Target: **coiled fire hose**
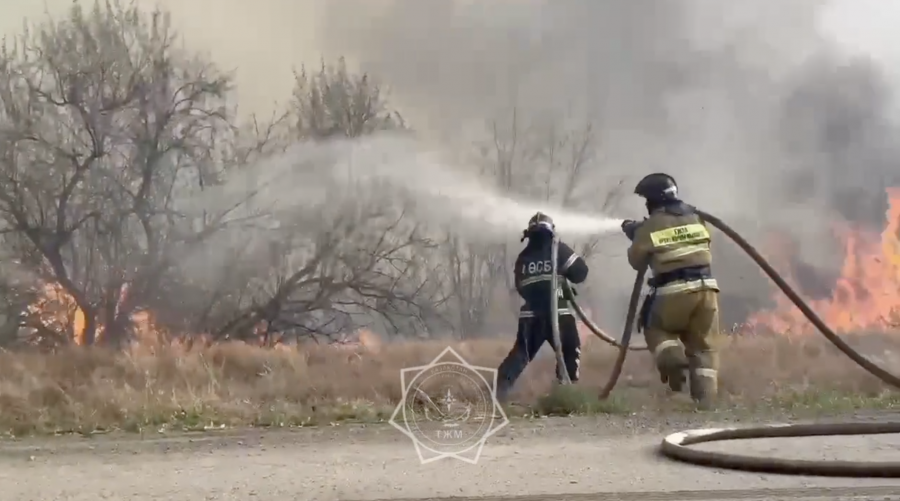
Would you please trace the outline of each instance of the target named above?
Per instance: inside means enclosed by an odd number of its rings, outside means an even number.
[[[696,444],[726,440],[887,434],[900,433],[900,422],[844,422],[783,425],[770,425],[746,428],[706,429],[691,430],[668,435],[663,439],[659,451],[664,456],[674,460],[701,466],[756,472],[795,475],[870,478],[900,478],[900,461],[880,462],[846,461],[820,461],[753,456],[699,450],[688,447]],[[863,369],[885,383],[900,390],[900,378],[870,361],[851,347],[832,330],[750,243],[720,219],[706,212],[697,210],[697,214],[706,222],[725,234],[753,260],[804,315],[831,343]],[[609,380],[601,392],[600,397],[605,399],[616,385],[628,351],[646,351],[647,346],[629,346],[638,301],[643,285],[645,269],[637,274],[621,342],[617,341],[597,327],[577,304],[573,294],[568,294],[570,305],[581,320],[598,338],[619,349],[619,354]],[[555,346],[559,346],[557,321],[554,333]],[[556,356],[561,360],[561,352]]]

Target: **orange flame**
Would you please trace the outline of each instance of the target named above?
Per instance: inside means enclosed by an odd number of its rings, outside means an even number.
[[[78,307],[74,299],[57,283],[46,283],[41,288],[38,299],[27,307],[30,317],[49,331],[70,336],[73,342],[78,345],[86,344],[85,334],[86,320],[84,312]],[[157,323],[152,312],[147,310],[138,310],[130,315],[132,334],[132,345],[151,347],[166,344],[191,346],[196,345],[207,345],[213,342],[209,334],[195,333],[186,337],[173,336]],[[382,347],[382,339],[372,331],[362,328],[340,338],[334,345],[339,348],[361,349],[369,352],[378,353]],[[260,345],[265,345],[280,349],[290,349],[288,345],[277,339],[271,343],[265,338],[266,322],[261,322],[253,327]],[[116,314],[126,299],[129,289],[126,284],[122,289],[116,305]],[[106,328],[101,322],[96,329],[96,340],[101,340]]]
[[[27,307],[29,315],[49,331],[66,334],[72,336],[72,341],[78,345],[86,345],[86,317],[82,309],[78,307],[74,299],[57,283],[44,283],[39,291],[38,299]],[[134,312],[130,317],[137,343],[168,341],[168,337],[162,329],[158,328],[151,313],[145,310]],[[126,297],[128,288],[124,286],[116,305],[117,311]],[[105,325],[99,324],[96,330],[95,340],[100,340],[105,332]]]
[[[844,260],[839,277],[829,298],[809,302],[812,307],[826,323],[839,332],[883,331],[900,327],[900,188],[889,188],[887,192],[889,200],[889,208],[886,213],[886,225],[880,236],[849,228],[841,231],[844,244]],[[772,310],[757,312],[746,323],[751,329],[790,334],[804,334],[812,332],[814,328],[794,305],[779,291],[775,297],[776,306]]]
[[[59,284],[51,283],[45,283],[41,287],[36,301],[27,307],[27,311],[30,317],[49,331],[61,333],[68,333],[72,335],[75,343],[80,345],[84,343],[85,326],[86,322],[84,313],[77,305],[74,300]]]

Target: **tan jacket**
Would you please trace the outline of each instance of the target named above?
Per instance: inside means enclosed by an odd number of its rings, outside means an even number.
[[[677,215],[657,209],[635,231],[633,242],[628,250],[628,262],[636,271],[647,262],[654,276],[685,268],[711,265],[712,258],[710,250],[711,238],[707,227],[697,214]],[[714,278],[668,284],[657,289],[657,294],[664,294],[676,292],[691,292],[699,290],[719,290]]]

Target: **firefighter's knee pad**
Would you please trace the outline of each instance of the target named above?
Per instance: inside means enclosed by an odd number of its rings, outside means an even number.
[[[656,364],[660,369],[667,367],[678,367],[683,369],[687,367],[687,362],[685,358],[684,349],[681,343],[678,340],[668,339],[659,343],[653,351]]]
[[[671,390],[675,392],[681,392],[686,379],[684,373],[687,366],[682,345],[677,340],[666,340],[658,344],[654,351],[654,356],[659,373],[661,382],[668,385]]]

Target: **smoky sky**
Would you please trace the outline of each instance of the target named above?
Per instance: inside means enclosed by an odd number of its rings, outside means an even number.
[[[445,135],[476,128],[487,119],[514,106],[523,113],[589,117],[599,129],[603,144],[603,162],[592,167],[599,175],[625,177],[629,186],[647,172],[664,171],[677,177],[684,198],[730,221],[752,239],[778,229],[796,240],[801,258],[794,261],[801,281],[817,296],[839,267],[840,247],[831,235],[836,219],[863,227],[882,228],[886,202],[884,186],[900,183],[900,168],[897,164],[900,132],[887,114],[895,97],[880,68],[870,60],[841,53],[816,27],[823,2],[764,0],[740,3],[705,0],[557,0],[487,1],[417,0],[323,0],[317,3],[315,44],[325,53],[343,54],[389,86],[395,103],[415,111],[415,124]],[[717,268],[735,295],[758,298],[764,280],[730,247],[723,244]],[[629,200],[624,217],[639,216],[640,204]]]
[[[819,198],[831,199],[833,206],[846,218],[855,222],[881,224],[886,206],[882,193],[885,187],[895,185],[900,181],[900,173],[897,128],[883,115],[892,99],[891,92],[872,63],[862,60],[843,62],[824,59],[810,63],[796,78],[795,87],[785,100],[780,123],[783,148],[787,155],[797,158],[797,168],[786,171],[785,196],[792,193],[798,204]]]
[[[395,99],[417,111],[426,127],[452,130],[472,126],[514,105],[524,111],[585,114],[601,127],[607,162],[599,168],[636,178],[657,169],[671,172],[682,182],[682,191],[697,203],[732,217],[766,212],[765,219],[778,219],[781,208],[800,218],[815,210],[865,223],[881,224],[884,208],[883,185],[896,181],[895,128],[883,115],[893,97],[878,68],[869,61],[840,56],[815,28],[821,1],[779,2],[765,0],[738,8],[733,3],[702,0],[549,0],[545,1],[335,0],[321,3],[315,40],[324,50],[347,55],[390,86]]]

